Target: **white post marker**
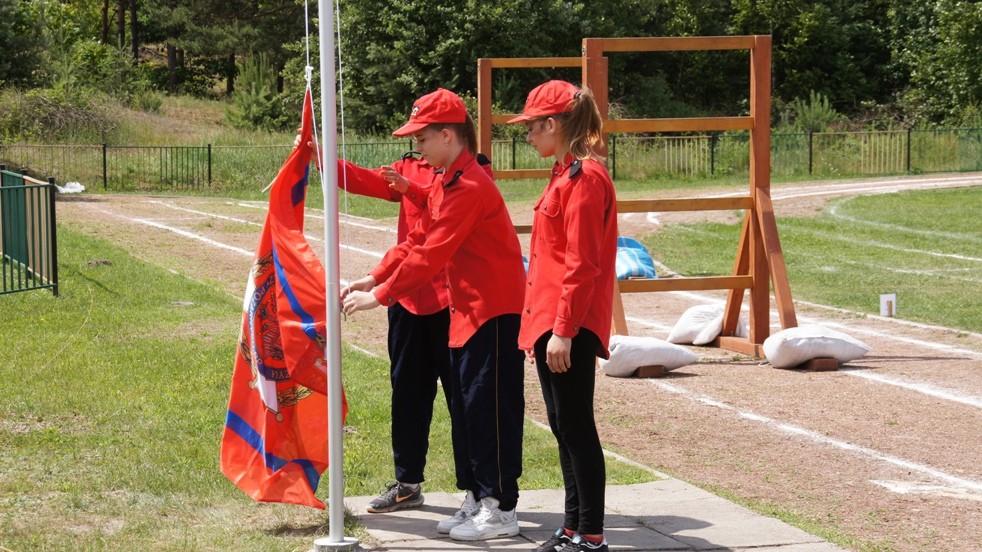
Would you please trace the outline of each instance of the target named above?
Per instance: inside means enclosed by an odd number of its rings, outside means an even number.
[[[337,160],[337,123],[334,52],[334,12],[332,0],[318,0],[321,101],[321,161],[324,198],[325,272],[326,332],[327,340],[325,350],[327,364],[329,491],[329,537],[314,540],[314,552],[355,550],[359,540],[344,536],[342,406],[341,389],[340,286],[338,196],[336,164]]]
[[[880,294],[880,316],[889,317],[894,317],[896,313],[896,294],[892,293],[893,294]]]

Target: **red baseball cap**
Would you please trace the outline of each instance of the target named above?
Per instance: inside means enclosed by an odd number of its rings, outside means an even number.
[[[572,103],[580,89],[569,82],[557,80],[551,80],[533,89],[529,94],[522,115],[509,119],[507,123],[515,123],[524,122],[535,118],[564,113],[571,111]]]
[[[424,128],[430,124],[452,124],[465,123],[467,119],[467,110],[462,100],[454,92],[440,88],[435,91],[419,98],[413,105],[409,121],[391,134],[400,137],[410,135]]]

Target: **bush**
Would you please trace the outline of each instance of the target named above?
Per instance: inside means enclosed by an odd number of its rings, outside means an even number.
[[[112,102],[105,95],[86,89],[59,88],[37,89],[22,93],[11,90],[4,93],[0,98],[0,132],[6,140],[15,141],[68,142],[103,142],[109,140],[117,125],[112,116]]]
[[[238,84],[232,97],[233,106],[227,113],[228,122],[238,128],[269,130],[289,130],[295,123],[295,118],[297,98],[288,97],[284,94],[275,94],[276,74],[263,53],[249,58],[239,66]]]

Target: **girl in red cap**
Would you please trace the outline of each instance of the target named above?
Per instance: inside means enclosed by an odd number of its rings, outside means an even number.
[[[601,138],[602,120],[591,93],[567,82],[552,80],[530,91],[523,114],[507,122],[523,122],[528,128],[527,140],[542,157],[556,157],[551,178],[535,207],[531,238],[529,271],[518,346],[534,357],[551,430],[557,439],[565,489],[565,520],[554,536],[535,550],[546,552],[608,551],[603,532],[605,497],[605,464],[594,418],[595,357],[607,357],[611,323],[617,235],[615,190],[611,178],[593,147]]]
[[[403,242],[388,251],[378,266],[369,275],[350,284],[341,292],[345,314],[395,303],[445,269],[450,309],[449,329],[452,439],[458,488],[467,491],[461,510],[438,524],[438,530],[458,540],[478,540],[517,535],[519,530],[515,509],[518,498],[518,478],[521,473],[524,406],[523,353],[516,347],[525,285],[519,240],[498,188],[476,160],[476,137],[474,126],[461,99],[443,88],[416,100],[408,123],[393,133],[396,137],[412,135],[423,158],[432,166],[444,169],[430,191],[422,217]]]
[[[389,307],[387,344],[390,362],[391,406],[391,441],[396,479],[388,483],[378,497],[369,502],[366,508],[369,513],[383,513],[422,506],[424,502],[421,486],[424,476],[434,402],[437,392],[437,379],[442,386],[449,411],[451,398],[450,356],[448,346],[450,316],[445,272],[441,269],[433,278]],[[397,224],[397,243],[402,243],[422,216],[429,191],[440,176],[440,170],[418,156],[418,152],[409,152],[394,164],[374,169],[363,168],[347,161],[338,160],[338,186],[350,193],[400,203]],[[478,153],[477,162],[491,176],[490,160]],[[317,150],[312,141],[307,143],[317,158]],[[294,145],[299,145],[299,134]]]

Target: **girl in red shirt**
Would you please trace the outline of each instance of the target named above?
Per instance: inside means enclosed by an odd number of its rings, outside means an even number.
[[[531,238],[529,271],[518,346],[535,359],[550,427],[557,440],[566,493],[564,522],[553,537],[536,550],[544,552],[608,551],[603,532],[605,489],[605,464],[593,414],[596,356],[607,357],[611,323],[617,235],[615,190],[602,160],[592,148],[600,140],[602,120],[591,93],[567,82],[553,80],[531,90],[522,115],[508,121],[524,123],[528,129],[527,140],[542,157],[556,157],[551,179],[535,207]]]
[[[516,347],[525,285],[519,240],[499,190],[475,157],[476,141],[475,129],[461,99],[448,90],[440,89],[415,101],[409,122],[392,134],[399,136],[412,135],[423,158],[433,166],[444,169],[430,191],[422,217],[403,242],[388,251],[378,266],[367,276],[351,283],[341,294],[345,314],[395,303],[445,269],[450,315],[449,340],[451,371],[451,417],[457,487],[467,492],[464,504],[456,514],[438,524],[437,530],[457,540],[479,540],[516,535],[520,532],[515,509],[518,498],[518,478],[521,474],[524,408],[523,353]]]

